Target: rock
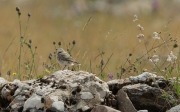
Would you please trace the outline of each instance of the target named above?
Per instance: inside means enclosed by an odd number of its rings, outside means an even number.
[[[136,111],[139,112],[148,112],[148,110],[138,110],[140,111]]]
[[[84,112],[92,108],[90,108],[90,107],[86,105],[87,106],[82,107],[82,111]]]
[[[129,85],[125,86],[122,88],[127,94],[129,98],[133,104],[136,109],[139,110],[146,109],[151,112],[165,111],[174,105],[174,102],[179,102],[178,99],[178,97],[172,94],[170,94],[166,92],[162,89],[156,87],[152,87],[146,84],[136,84],[132,85]]]
[[[158,76],[154,74],[147,72],[145,72],[143,73],[138,76],[130,76],[129,79],[130,80],[132,84],[142,83],[143,84],[144,83],[149,85],[150,86],[159,88],[164,89],[166,87],[172,85],[170,84],[171,82],[166,80],[163,76]]]
[[[99,105],[95,107],[90,111],[93,112],[122,112],[117,110],[116,110],[110,107],[102,105]],[[130,111],[129,110],[129,112],[130,112]]]
[[[180,104],[176,106],[171,108],[168,112],[180,112]]]
[[[112,91],[112,92],[114,95],[117,94],[118,91],[124,86],[131,84],[131,80],[130,82],[129,78],[125,78],[127,79],[119,79],[108,81],[107,83],[109,87],[109,90]]]
[[[81,92],[81,99],[87,100],[90,99],[94,98],[94,97],[91,92]]]
[[[118,110],[122,111],[123,112],[137,112],[137,111],[134,107],[132,103],[127,95],[124,91],[123,89],[122,89],[118,91],[117,96],[118,106]]]
[[[9,81],[7,81],[3,78],[0,77],[0,88],[1,88]]]
[[[174,82],[175,82],[177,78],[169,80],[167,80],[162,76],[158,76],[154,74],[147,72],[145,72],[137,76],[130,76],[129,78],[123,79],[118,79],[107,82],[111,91],[113,92],[113,94],[120,96],[117,92],[118,91],[121,89],[126,93],[136,110],[147,110],[151,112],[152,111],[165,111],[170,108],[175,104],[179,104],[180,102],[179,98],[176,93],[174,87]],[[117,102],[121,102],[122,99],[118,99],[119,101]]]
[[[62,101],[57,101],[52,103],[52,108],[56,109],[54,110],[60,112],[64,112],[65,109],[64,104]]]
[[[17,95],[19,96],[16,96],[14,100],[9,104],[9,107],[11,107],[11,111],[20,111],[18,112],[23,111],[23,105],[26,99],[25,96]]]
[[[102,104],[116,107],[116,100],[115,98],[109,90],[107,83],[101,80],[93,74],[87,72],[81,71],[76,71],[64,70],[62,71],[58,71],[48,76],[46,76],[40,79],[27,81],[22,81],[22,82],[16,79],[12,82],[8,82],[2,78],[0,78],[0,109],[6,111],[22,111],[39,112],[44,111],[42,112],[50,111],[54,112],[58,111],[58,112],[81,111],[86,111],[91,110],[94,106],[98,104]]]
[[[130,76],[129,78],[121,79],[112,80],[107,82],[108,86],[109,86],[109,90],[112,91],[113,94],[117,94],[118,90],[119,90],[123,87],[127,85],[131,85],[139,83],[144,83],[149,85],[150,86],[155,86],[160,88],[163,89],[168,86],[169,86],[171,82],[172,85],[172,82],[170,81],[165,80],[165,78],[161,76],[158,76],[154,74],[147,72],[145,72],[143,73],[138,76]]]
[[[83,112],[97,111],[104,112],[108,111],[113,112],[118,112],[117,108],[124,112],[136,112],[136,110],[153,112],[160,111],[165,111],[170,108],[175,104],[179,104],[179,98],[175,92],[174,86],[175,80],[165,80],[164,77],[153,74],[146,72],[143,73],[138,76],[131,76],[125,79],[119,79],[110,81],[107,83],[101,80],[94,74],[82,71],[76,71],[65,70],[61,71],[58,71],[48,76],[35,80],[30,80],[26,81],[14,80],[13,82],[9,82],[2,78],[0,78],[0,112],[26,112],[24,111],[34,112]],[[109,86],[110,88],[111,91],[109,91]]]
[[[130,76],[129,79],[132,83],[139,83],[147,81],[152,80],[152,79],[157,77],[157,75],[147,72],[144,72],[138,76]]]
[[[31,97],[26,100],[23,107],[23,111],[28,111],[30,109],[37,109],[38,110],[43,108],[44,106],[44,105],[41,101],[41,97],[35,94],[34,93]]]

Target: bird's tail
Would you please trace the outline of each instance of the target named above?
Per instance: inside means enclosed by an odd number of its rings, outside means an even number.
[[[79,65],[82,65],[78,62],[75,61],[73,62]]]

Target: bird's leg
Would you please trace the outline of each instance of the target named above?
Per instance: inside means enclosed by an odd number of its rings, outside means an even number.
[[[63,71],[66,67],[66,64],[63,69]]]
[[[73,66],[71,70],[71,71],[75,71],[75,67]]]
[[[61,69],[60,65],[58,64],[59,69]],[[57,67],[57,64],[54,66]]]

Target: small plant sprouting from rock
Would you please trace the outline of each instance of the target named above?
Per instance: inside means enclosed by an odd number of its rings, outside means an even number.
[[[20,33],[20,46],[18,60],[19,60],[18,63],[18,79],[21,79],[22,72],[21,69],[21,65],[22,67],[21,62],[22,54],[22,50],[25,44],[29,50],[31,54],[31,59],[27,62],[24,63],[24,67],[26,72],[24,73],[28,74],[28,78],[31,79],[33,78],[33,74],[35,74],[37,77],[36,71],[35,56],[37,54],[36,49],[37,51],[37,47],[36,45],[33,49],[32,44],[33,42],[30,38],[28,42],[27,40],[26,33],[31,15],[30,13],[27,14],[28,18],[25,29],[24,34],[22,34],[22,29],[21,20],[20,16],[22,15],[21,12],[20,8],[18,7],[16,7],[16,9],[18,16],[19,23]]]
[[[106,53],[103,51],[101,52],[98,48],[99,54],[95,57],[94,61],[96,61],[97,58],[100,57],[100,60],[99,65],[96,65],[96,68],[98,68],[100,72],[98,75],[100,75],[101,78],[105,80],[106,79],[108,78],[104,76],[107,76],[105,72],[104,71],[105,67],[106,69],[109,73],[111,73],[108,68],[107,65],[112,57],[113,56],[113,52],[107,60],[106,62],[105,59],[104,60],[103,55]],[[92,71],[91,65],[92,67],[91,62],[91,60],[90,63],[90,68]]]

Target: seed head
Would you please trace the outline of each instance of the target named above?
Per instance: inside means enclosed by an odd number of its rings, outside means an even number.
[[[35,49],[37,49],[37,46],[35,46]]]
[[[102,51],[102,55],[106,54],[104,53],[106,52]]]
[[[54,46],[56,43],[57,42],[53,42]]]
[[[52,54],[50,52],[49,57],[50,61],[52,58]]]
[[[16,11],[19,12],[20,10],[20,8],[18,7],[16,7]]]
[[[11,71],[9,70],[7,73],[7,75],[11,76],[9,75],[11,75]]]
[[[101,60],[101,64],[103,67],[104,63],[104,60],[102,58]]]
[[[19,17],[21,14],[21,12],[19,10],[18,13]]]
[[[28,17],[32,16],[30,15],[32,14],[28,13]]]
[[[125,68],[121,68],[121,73],[123,73],[127,70]]]
[[[61,42],[58,42],[58,45],[61,46]]]
[[[76,43],[76,41],[74,39],[72,43],[74,46]]]
[[[30,45],[32,42],[31,38],[29,41]]]
[[[31,45],[29,44],[27,44],[29,49],[30,47],[31,49]]]
[[[70,50],[71,49],[67,48],[67,51],[70,52]]]
[[[173,48],[177,48],[178,46],[178,44],[176,42],[173,46]]]

